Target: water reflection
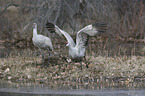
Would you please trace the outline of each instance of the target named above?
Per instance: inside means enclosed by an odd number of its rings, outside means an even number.
[[[129,85],[122,84],[122,86],[119,85],[121,84],[114,82],[116,81],[108,82],[107,82],[103,84],[101,82],[99,83],[92,83],[88,84],[76,83],[77,82],[67,84],[66,82],[62,83],[64,81],[61,81],[61,83],[56,81],[55,82],[51,82],[48,84],[39,84],[35,82],[29,82],[25,83],[19,82],[3,81],[1,79],[0,86],[0,94],[2,94],[2,96],[38,96],[45,96],[49,94],[51,96],[57,96],[55,95],[64,96],[75,96],[73,95],[82,96],[87,95],[87,96],[91,95],[98,96],[144,96],[145,92],[144,89],[145,87],[141,85],[143,84],[140,82],[134,82],[127,84]],[[52,87],[50,83],[54,84],[55,86],[57,83],[57,87]],[[136,86],[136,85],[140,85],[141,86]]]
[[[108,82],[103,81],[99,82],[91,82],[93,83],[87,82],[75,82],[63,81],[59,80],[61,81],[55,80],[57,81],[51,81],[42,83],[38,82],[31,82],[27,81],[23,82],[13,81],[7,80],[9,81],[1,80],[0,81],[0,88],[19,88],[24,87],[37,88],[41,88],[45,89],[45,88],[49,89],[58,90],[68,90],[75,89],[79,89],[83,90],[81,89],[97,90],[102,89],[100,90],[105,89],[128,89],[126,90],[133,89],[145,89],[145,85],[144,81],[140,82],[136,82],[120,81],[122,82],[111,80],[110,78],[110,81],[105,80]]]

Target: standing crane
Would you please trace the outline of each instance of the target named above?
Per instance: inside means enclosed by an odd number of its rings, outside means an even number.
[[[37,24],[35,23],[33,23],[33,38],[32,39],[34,46],[38,47],[42,55],[43,65],[44,67],[44,54],[41,49],[45,49],[46,50],[47,49],[49,53],[49,57],[50,59],[50,53],[49,48],[52,52],[53,51],[53,47],[52,44],[51,39],[46,36],[39,34],[37,34]],[[49,64],[49,60],[48,59],[48,64],[47,67]]]
[[[105,32],[107,28],[106,24],[102,23],[97,23],[88,25],[77,32],[76,39],[76,45],[72,38],[68,33],[63,30],[62,30],[57,26],[49,22],[46,23],[46,29],[47,27],[49,31],[52,32],[56,32],[58,34],[62,34],[64,35],[68,42],[66,46],[70,47],[69,48],[69,57],[73,60],[77,59],[81,60],[83,59],[80,59],[85,57],[85,49],[88,44],[89,36],[94,36],[100,33],[104,33]],[[81,67],[82,69],[82,65],[81,63]],[[86,65],[87,67],[89,66],[87,65]]]

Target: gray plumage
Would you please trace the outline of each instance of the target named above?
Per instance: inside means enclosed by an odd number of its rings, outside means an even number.
[[[63,34],[67,40],[68,42],[67,46],[69,47],[69,55],[72,59],[76,59],[82,57],[86,56],[85,55],[85,48],[88,43],[89,36],[94,36],[98,34],[99,33],[105,32],[107,28],[106,24],[102,23],[97,23],[88,25],[80,30],[80,31],[77,32],[76,39],[76,45],[75,43],[70,35],[66,32],[62,30],[57,26],[49,22],[46,23],[46,29],[47,27],[50,32],[55,32],[60,35]]]
[[[43,64],[44,62],[44,55],[41,49],[45,49],[46,51],[46,48],[49,52],[49,48],[52,52],[53,51],[53,47],[52,44],[51,39],[46,36],[42,35],[37,33],[37,24],[35,23],[33,23],[33,35],[32,39],[34,46],[38,47],[42,54]]]

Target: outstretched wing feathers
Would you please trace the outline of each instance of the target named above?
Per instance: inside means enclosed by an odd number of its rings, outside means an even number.
[[[82,48],[86,48],[84,47],[88,44],[89,36],[88,34],[82,32],[78,34],[76,40],[76,46]]]
[[[62,30],[57,26],[49,22],[46,23],[46,28],[48,28],[48,31],[52,32],[50,33],[54,32],[60,36],[62,36],[62,33],[66,38],[67,40],[70,45],[75,46],[75,44],[71,36],[66,32]]]
[[[46,28],[49,29],[47,30],[51,32],[49,33],[55,33],[59,35],[60,36],[62,36],[62,34],[59,28],[60,27],[58,27],[55,25],[49,22],[46,23]]]
[[[107,28],[107,25],[104,23],[96,23],[91,25],[95,28],[97,28],[95,29],[99,32],[106,32]]]
[[[52,33],[55,33],[55,25],[49,22],[47,22],[46,25],[46,27],[48,30],[49,31]]]
[[[77,32],[76,43],[76,47],[81,48],[86,48],[84,47],[88,44],[89,36],[94,36],[98,34],[99,33],[104,33],[107,29],[107,25],[104,23],[94,23],[96,24],[92,24],[88,25],[80,30],[80,31]],[[46,29],[47,27],[50,32],[54,32],[61,36],[63,34],[66,38],[69,43],[74,46],[75,46],[75,44],[71,36],[66,32],[62,30],[57,26],[49,22],[46,23]]]
[[[87,26],[83,28],[79,31],[77,32],[76,45],[78,47],[85,47],[88,43],[89,36],[94,36],[98,34],[99,33],[105,32],[107,28],[106,24],[102,23],[94,23],[96,24],[92,24]]]

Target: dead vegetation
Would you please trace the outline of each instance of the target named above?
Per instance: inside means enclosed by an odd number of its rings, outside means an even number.
[[[145,16],[145,4],[144,0],[112,0],[114,1],[106,0],[42,0],[36,0],[34,3],[34,0],[0,0],[0,23],[0,39],[0,48],[12,48],[10,53],[9,51],[0,56],[6,58],[0,58],[0,80],[23,81],[35,81],[41,83],[47,83],[44,81],[51,82],[56,80],[67,81],[76,81],[80,82],[85,81],[90,82],[94,82],[103,78],[110,78],[115,79],[119,81],[124,81],[127,83],[132,82],[136,80],[135,78],[139,78],[140,81],[144,80],[145,64],[145,49],[144,51],[145,42],[144,38],[145,26],[144,22]],[[65,39],[61,38],[54,34],[49,33],[45,28],[45,24],[47,20],[57,25],[64,30],[69,32],[73,38],[76,32],[86,25],[96,22],[104,22],[108,24],[108,29],[106,33],[102,35],[94,37],[90,39],[86,54],[87,54],[87,60],[89,64],[89,68],[87,70],[83,61],[83,70],[80,70],[80,63],[76,63],[72,62],[68,63],[66,60],[67,56],[67,49],[64,45]],[[34,48],[32,42],[32,25],[35,21],[38,25],[38,29],[41,34],[48,36],[52,39],[55,49],[59,53],[65,57],[52,56],[50,60],[50,65],[48,69],[41,68],[42,64],[41,58],[39,53],[31,53]],[[25,50],[22,48],[28,48],[28,46],[31,50]],[[4,53],[4,50],[0,49],[0,53]],[[14,51],[13,48],[18,48]],[[17,51],[22,50],[24,51]]]
[[[37,53],[32,53],[31,50],[26,50],[21,53],[16,55],[18,56],[14,56],[13,57],[14,53],[10,53],[12,54],[6,58],[1,58],[0,61],[0,76],[1,80],[10,80],[16,82],[20,81],[22,82],[31,81],[35,82],[46,83],[52,81],[59,81],[59,80],[72,82],[76,81],[81,82],[96,82],[97,79],[104,78],[114,78],[114,80],[120,80],[126,82],[132,82],[135,80],[134,78],[138,77],[141,81],[145,79],[145,73],[144,75],[145,69],[145,57],[137,56],[133,56],[129,57],[125,56],[121,57],[104,57],[100,56],[96,57],[87,55],[87,61],[89,68],[86,68],[86,66],[85,62],[82,62],[83,68],[81,71],[81,65],[78,61],[78,63],[72,62],[67,62],[68,57],[52,56],[51,55],[49,67],[47,68],[42,68],[43,64],[42,59],[41,61],[39,54],[37,57]],[[45,62],[47,65],[47,59],[46,57]]]

